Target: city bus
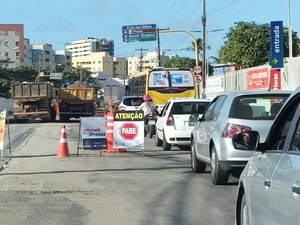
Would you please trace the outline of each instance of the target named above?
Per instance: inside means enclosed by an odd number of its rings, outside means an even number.
[[[185,98],[189,97],[194,98],[196,97],[196,86],[194,76],[190,69],[170,68],[154,68],[156,69],[146,70],[139,73],[133,78],[129,80],[129,86],[128,88],[130,95],[135,95],[142,96],[145,94],[149,94],[154,102],[159,108],[163,106],[170,98]]]

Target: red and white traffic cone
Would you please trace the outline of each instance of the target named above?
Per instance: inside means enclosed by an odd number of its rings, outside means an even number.
[[[59,149],[57,155],[57,157],[63,158],[64,157],[69,157],[70,155],[69,156],[69,151],[67,139],[67,135],[65,130],[65,126],[64,124],[61,131],[60,140]]]

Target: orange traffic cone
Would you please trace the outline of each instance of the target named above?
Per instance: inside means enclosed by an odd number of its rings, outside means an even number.
[[[69,154],[69,150],[67,140],[67,135],[65,129],[65,125],[63,125],[61,132],[60,138],[60,142],[59,149],[57,155],[57,157],[67,157],[71,156]]]

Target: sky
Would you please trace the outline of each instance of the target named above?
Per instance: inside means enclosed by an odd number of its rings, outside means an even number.
[[[0,24],[24,24],[25,37],[30,39],[31,44],[40,43],[52,44],[54,50],[64,49],[65,44],[77,40],[87,39],[87,37],[104,38],[114,41],[115,49],[115,56],[121,57],[136,56],[142,54],[140,49],[144,49],[142,53],[157,51],[157,41],[125,43],[122,39],[122,26],[150,24],[155,24],[158,29],[183,30],[189,32],[196,38],[203,38],[201,18],[203,14],[203,0],[46,0],[3,0],[1,3]],[[207,26],[206,24],[207,33],[208,57],[212,56],[217,57],[219,49],[224,45],[226,34],[230,28],[235,26],[236,21],[255,22],[259,24],[269,23],[273,21],[282,21],[285,27],[289,27],[289,14],[291,27],[300,36],[300,0],[206,0]],[[168,55],[196,58],[193,51],[182,50],[192,46],[193,39],[185,32],[160,33],[160,48]],[[290,3],[290,14],[289,11],[289,1]]]

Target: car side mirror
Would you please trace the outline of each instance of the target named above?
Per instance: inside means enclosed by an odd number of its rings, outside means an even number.
[[[257,147],[259,142],[260,136],[258,132],[256,131],[245,131],[247,132],[243,132],[233,135],[232,140],[233,145],[235,149],[242,150],[256,150]]]
[[[203,115],[199,117],[198,121],[200,122],[204,120],[203,117]]]

